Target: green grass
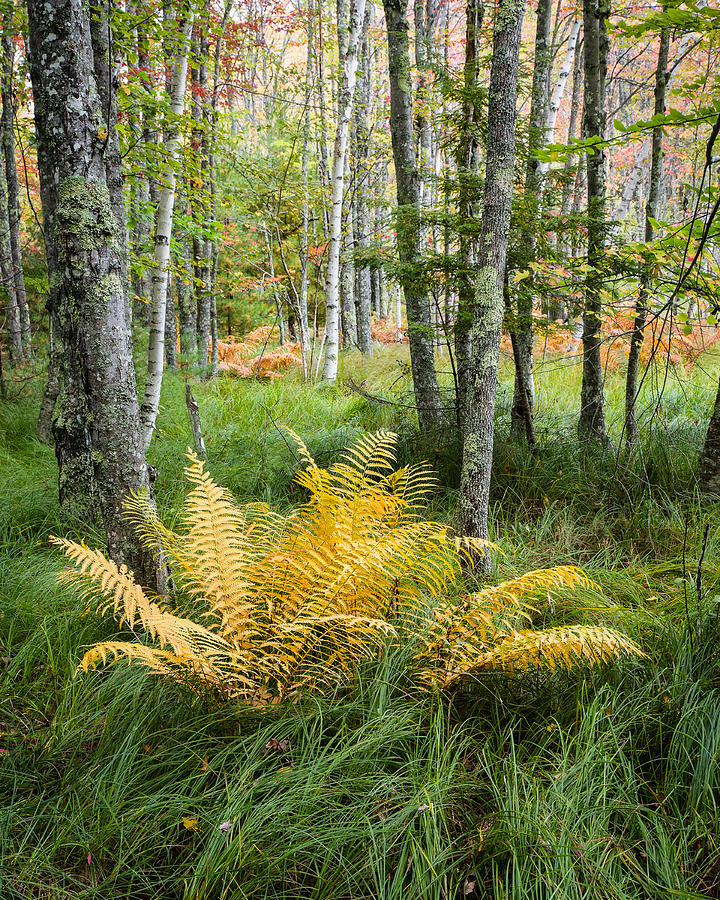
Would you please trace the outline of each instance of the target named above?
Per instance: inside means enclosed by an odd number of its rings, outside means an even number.
[[[511,380],[502,370],[492,502],[498,578],[556,563],[579,563],[602,585],[605,601],[588,591],[579,604],[558,604],[545,616],[546,624],[591,618],[625,629],[642,644],[649,658],[588,675],[482,679],[451,698],[417,697],[406,682],[403,654],[397,650],[362,671],[357,683],[328,698],[302,697],[295,703],[265,711],[222,705],[123,665],[75,678],[82,647],[112,634],[113,626],[85,615],[82,605],[55,582],[61,559],[46,543],[51,532],[102,542],[98,532],[64,518],[57,504],[54,453],[33,438],[40,380],[17,381],[0,410],[0,457],[4,478],[0,502],[0,749],[0,848],[0,898],[303,898],[515,898],[525,900],[720,896],[720,587],[720,522],[714,509],[696,497],[694,467],[713,395],[716,360],[705,365],[669,382],[652,421],[644,420],[642,448],[629,459],[583,451],[575,440],[579,372],[549,365],[538,377],[538,452],[532,456],[506,436]],[[402,403],[411,402],[403,349],[380,352],[361,375],[369,400],[341,379],[361,380],[356,357],[345,357],[339,389],[308,387],[291,378],[265,384],[223,379],[193,382],[207,436],[210,470],[242,500],[261,499],[285,508],[297,499],[291,480],[297,462],[280,426],[294,428],[324,464],[362,430],[399,430],[403,461],[426,455],[436,463],[443,485],[431,502],[432,516],[452,518],[460,463],[453,435],[419,438]],[[182,377],[167,376],[151,461],[158,471],[156,490],[164,516],[176,517],[184,490],[182,469],[189,438]],[[616,443],[621,432],[622,377],[611,374],[607,384],[609,424]],[[698,614],[695,578],[704,525],[710,525],[704,572],[705,591]],[[657,401],[650,383],[641,404],[648,411]]]

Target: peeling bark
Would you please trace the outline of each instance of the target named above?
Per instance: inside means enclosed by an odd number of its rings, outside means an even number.
[[[365,14],[365,0],[350,0],[349,19],[345,32],[342,19],[345,0],[338,1],[338,40],[344,42],[341,55],[342,72],[338,100],[338,117],[332,162],[330,224],[327,258],[325,293],[326,314],[325,327],[325,359],[323,369],[323,379],[332,383],[337,377],[339,347],[340,259],[344,187],[345,181],[344,174],[350,123],[353,107],[359,57],[359,45]]]

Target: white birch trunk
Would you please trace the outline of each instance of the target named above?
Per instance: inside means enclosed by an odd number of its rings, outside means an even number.
[[[143,402],[141,408],[141,428],[145,450],[150,445],[158,414],[163,371],[167,282],[174,207],[176,175],[175,170],[180,151],[181,136],[177,122],[184,110],[188,68],[188,58],[195,10],[189,8],[180,33],[180,39],[173,65],[172,91],[170,101],[171,120],[168,127],[165,148],[167,156],[167,170],[157,207],[152,282],[152,308],[149,338],[147,375]]]
[[[578,18],[573,22],[568,39],[568,45],[550,100],[545,119],[543,144],[546,146],[554,142],[555,130],[558,113],[564,97],[569,77],[573,70],[576,52],[582,20]],[[538,174],[542,184],[550,166],[549,161],[539,161]]]
[[[323,369],[323,379],[334,383],[337,377],[339,346],[339,283],[345,160],[358,64],[358,45],[364,18],[365,0],[353,0],[350,9],[347,46],[343,64],[342,82],[338,99],[338,119],[333,154],[331,180],[331,206],[325,293],[326,298],[325,359]]]

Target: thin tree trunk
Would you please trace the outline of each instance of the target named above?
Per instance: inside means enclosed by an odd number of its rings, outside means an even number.
[[[211,261],[211,242],[203,235],[210,216],[209,197],[207,193],[208,177],[208,118],[207,113],[208,79],[207,63],[209,52],[209,41],[205,24],[203,22],[198,42],[199,61],[193,73],[193,117],[194,121],[192,141],[200,171],[200,185],[193,191],[192,204],[197,233],[193,240],[195,287],[197,306],[198,360],[202,369],[206,370],[209,362],[210,346],[212,292],[210,283]]]
[[[177,361],[177,343],[178,331],[174,300],[173,297],[173,286],[174,278],[172,272],[168,271],[166,289],[165,342],[165,362],[168,368],[173,371],[177,371],[178,366]]]
[[[302,211],[302,225],[300,241],[300,265],[301,273],[298,303],[298,312],[300,323],[300,335],[301,352],[304,368],[309,346],[308,299],[309,269],[309,239],[310,217],[309,178],[310,109],[312,94],[312,76],[313,72],[312,47],[314,40],[313,17],[314,13],[312,0],[308,0],[307,39],[307,49],[304,94],[303,127],[303,143],[301,161],[301,173],[303,200]]]
[[[7,193],[4,168],[0,168],[0,275],[2,279],[2,287],[7,296],[6,302],[0,304],[0,313],[5,313],[9,342],[10,359],[13,364],[23,359],[23,346],[20,313],[17,301],[13,264],[10,242],[10,223],[7,204]]]
[[[53,434],[52,430],[53,416],[57,399],[60,391],[60,383],[58,373],[58,368],[54,337],[53,316],[49,315],[48,353],[48,376],[41,403],[36,429],[37,437],[40,442],[48,445],[53,443]]]
[[[282,302],[278,288],[275,273],[273,244],[267,226],[263,226],[263,231],[268,257],[268,269],[271,281],[276,311],[276,317],[279,330],[280,340],[281,345],[285,344],[287,336]]]
[[[165,152],[167,156],[167,166],[157,208],[152,283],[152,315],[149,334],[148,363],[144,397],[141,409],[141,423],[144,447],[148,448],[151,442],[159,409],[163,370],[167,285],[173,218],[176,180],[175,169],[179,155],[181,136],[178,123],[183,113],[187,80],[188,58],[194,13],[190,6],[179,29],[179,41],[173,60],[173,79],[170,106],[171,118],[166,129]]]
[[[476,97],[479,70],[477,47],[484,8],[475,0],[466,0],[466,41],[465,45],[463,117],[456,162],[458,173],[458,209],[462,222],[458,238],[458,269],[457,273],[458,305],[454,326],[454,336],[456,379],[456,411],[458,428],[462,429],[468,388],[471,331],[475,302],[475,266],[476,244],[475,225],[480,197],[477,134],[479,122],[479,109]]]
[[[568,38],[568,42],[562,64],[555,83],[546,111],[546,115],[544,124],[542,145],[546,146],[554,142],[555,131],[558,113],[564,97],[570,75],[574,73],[577,49],[582,22],[579,18],[573,21]],[[537,171],[540,178],[544,179],[550,169],[550,162],[546,160],[538,160]]]
[[[357,346],[357,317],[355,297],[355,269],[351,254],[354,248],[355,234],[352,214],[347,221],[343,237],[343,252],[340,263],[340,326],[342,334],[342,344],[344,349],[349,349]]]
[[[331,188],[330,230],[328,243],[325,294],[326,311],[325,330],[325,357],[323,371],[323,379],[333,383],[337,377],[339,348],[340,262],[345,165],[350,121],[352,114],[358,63],[359,43],[364,21],[365,0],[350,0],[349,16],[344,51],[342,55],[342,72],[338,98],[338,117],[332,164]],[[342,10],[346,0],[338,0],[338,41],[343,40]]]
[[[366,7],[363,34],[359,51],[359,64],[354,115],[355,161],[354,244],[359,251],[367,253],[370,247],[370,226],[368,206],[369,156],[370,131],[368,125],[371,85],[371,64],[368,32],[373,23],[371,16],[372,5]],[[371,330],[372,300],[371,269],[367,264],[355,262],[355,268],[357,345],[363,355],[372,355],[372,334]]]
[[[111,556],[118,563],[125,563],[142,580],[153,567],[124,515],[123,504],[129,492],[149,488],[149,476],[142,445],[134,367],[121,278],[122,262],[118,249],[120,233],[111,203],[102,144],[98,140],[97,125],[102,113],[95,80],[89,21],[82,0],[28,0],[30,73],[32,78],[40,180],[50,287],[49,304],[55,333],[60,390],[57,413],[53,426],[59,469],[60,497],[66,509],[86,519],[98,502]]]
[[[176,267],[176,276],[175,280],[180,336],[181,353],[189,360],[195,361],[197,356],[197,311],[193,288],[193,280],[192,261],[190,257],[190,250],[185,242],[180,242]]]
[[[511,431],[516,435],[527,431],[526,418],[528,414],[532,417],[535,397],[532,353],[533,339],[533,306],[535,291],[535,280],[531,264],[536,260],[538,233],[540,223],[543,183],[538,152],[545,142],[545,126],[550,99],[551,39],[553,0],[538,0],[534,64],[528,140],[528,158],[525,182],[526,219],[519,243],[518,269],[525,269],[531,274],[517,284],[517,318],[510,324],[515,336],[512,343],[515,362],[514,396],[511,412]]]
[[[635,318],[629,351],[626,381],[624,430],[628,448],[634,446],[638,439],[637,405],[639,362],[646,321],[651,278],[649,268],[645,267],[641,276],[640,290],[636,302]],[[654,239],[654,221],[658,220],[663,177],[663,126],[653,128],[649,191],[645,213],[644,242],[649,245]],[[669,27],[661,29],[656,71],[654,115],[665,115],[665,106],[666,87],[669,78],[668,65],[670,34]]]
[[[23,271],[22,248],[20,229],[21,214],[20,207],[20,195],[15,154],[13,89],[14,51],[12,28],[12,16],[6,11],[3,24],[2,39],[3,62],[1,87],[2,107],[2,115],[0,119],[0,129],[4,159],[10,245],[15,297],[19,313],[23,353],[27,358],[32,356],[31,324]]]
[[[586,282],[583,324],[583,363],[580,418],[578,424],[578,432],[581,440],[594,440],[605,446],[609,443],[605,421],[603,371],[601,356],[601,322],[603,283],[602,268],[607,229],[606,214],[605,151],[603,143],[598,143],[586,156],[587,174],[588,217],[587,237],[589,273]],[[584,0],[583,8],[585,64],[583,134],[585,139],[604,140],[606,119],[606,80],[608,49],[607,22],[610,12],[610,0]]]
[[[705,494],[720,495],[720,381],[715,401],[699,462],[698,481],[700,488]]]
[[[432,433],[441,426],[445,418],[435,368],[431,313],[428,290],[422,264],[421,185],[416,159],[412,104],[412,82],[409,51],[407,10],[403,0],[383,0],[387,28],[390,87],[390,126],[395,166],[398,205],[396,227],[398,253],[402,268],[401,281],[405,297],[415,400],[421,432]]]
[[[512,0],[500,0],[496,15],[488,104],[487,158],[481,235],[478,246],[478,277],[475,314],[472,328],[469,389],[467,400],[458,520],[460,535],[487,540],[490,479],[493,455],[494,417],[498,375],[499,350],[504,306],[503,291],[514,181],[516,108],[519,55],[525,4]],[[482,553],[477,561],[487,569],[490,565],[488,556]]]

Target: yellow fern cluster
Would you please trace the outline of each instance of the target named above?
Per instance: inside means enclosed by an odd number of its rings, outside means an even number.
[[[583,573],[571,566],[544,570],[458,598],[461,554],[470,548],[453,537],[444,524],[423,520],[418,512],[434,482],[427,464],[395,469],[395,434],[381,432],[359,439],[338,462],[326,469],[319,468],[301,440],[293,434],[306,467],[295,478],[309,493],[307,503],[284,517],[263,504],[236,505],[230,493],[213,482],[200,459],[190,454],[186,474],[192,488],[186,499],[181,533],[166,529],[145,496],[131,497],[127,510],[146,546],[162,549],[170,566],[177,595],[177,608],[169,609],[167,599],[151,596],[133,581],[132,574],[83,544],[53,538],[75,564],[60,575],[64,582],[76,585],[101,614],[110,612],[134,632],[141,628],[149,639],[102,642],[87,651],[80,666],[85,670],[123,655],[159,673],[198,680],[232,695],[263,704],[302,689],[322,690],[353,675],[359,661],[372,655],[389,639],[414,641],[419,682],[442,687],[479,670],[501,668],[511,672],[537,667],[570,667],[639,651],[631,642],[609,629],[585,626],[537,631],[516,626],[529,623],[530,599],[591,584]]]

